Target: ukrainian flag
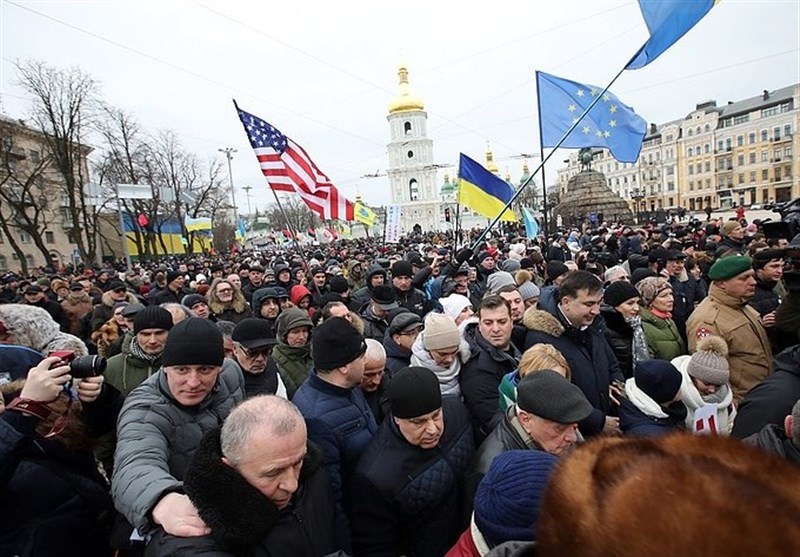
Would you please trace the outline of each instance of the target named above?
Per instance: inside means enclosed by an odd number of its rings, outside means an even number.
[[[628,70],[641,68],[652,62],[695,26],[720,0],[639,0],[641,12],[650,33],[650,37],[627,65]]]
[[[368,207],[361,202],[357,201],[354,208],[354,220],[355,220],[368,226],[373,226],[376,219],[376,214]]]
[[[485,169],[478,163],[462,153],[460,159],[458,178],[459,177],[458,202],[463,205],[488,218],[494,218],[503,211],[505,206],[514,194],[513,188],[506,182]],[[500,218],[504,221],[515,222],[519,220],[511,209],[506,209]]]

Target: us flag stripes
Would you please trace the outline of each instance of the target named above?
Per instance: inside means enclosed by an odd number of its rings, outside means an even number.
[[[323,220],[337,219],[351,221],[354,217],[354,204],[341,195],[325,174],[320,171],[303,148],[265,121],[237,107],[237,111],[259,162],[261,170],[273,191],[297,193],[309,208]]]

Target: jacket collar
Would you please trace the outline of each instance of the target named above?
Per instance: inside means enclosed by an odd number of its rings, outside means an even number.
[[[718,302],[726,306],[734,308],[741,308],[745,307],[749,300],[733,296],[722,290],[719,286],[712,282],[712,283],[709,289],[709,297],[713,300]]]

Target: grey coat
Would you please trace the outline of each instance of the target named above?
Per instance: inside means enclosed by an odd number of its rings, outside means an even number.
[[[214,389],[204,401],[193,407],[183,407],[171,395],[163,369],[147,379],[127,397],[117,422],[117,443],[112,484],[112,496],[116,507],[140,533],[148,533],[153,527],[150,515],[153,508],[164,495],[171,492],[182,492],[183,478],[193,454],[205,433],[219,427],[235,405],[244,400],[244,382],[242,372],[234,361],[226,359]]]

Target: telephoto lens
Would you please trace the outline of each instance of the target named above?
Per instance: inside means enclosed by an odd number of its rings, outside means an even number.
[[[104,357],[96,355],[88,355],[75,358],[70,363],[70,375],[74,378],[85,378],[97,376],[103,374],[108,363]]]

